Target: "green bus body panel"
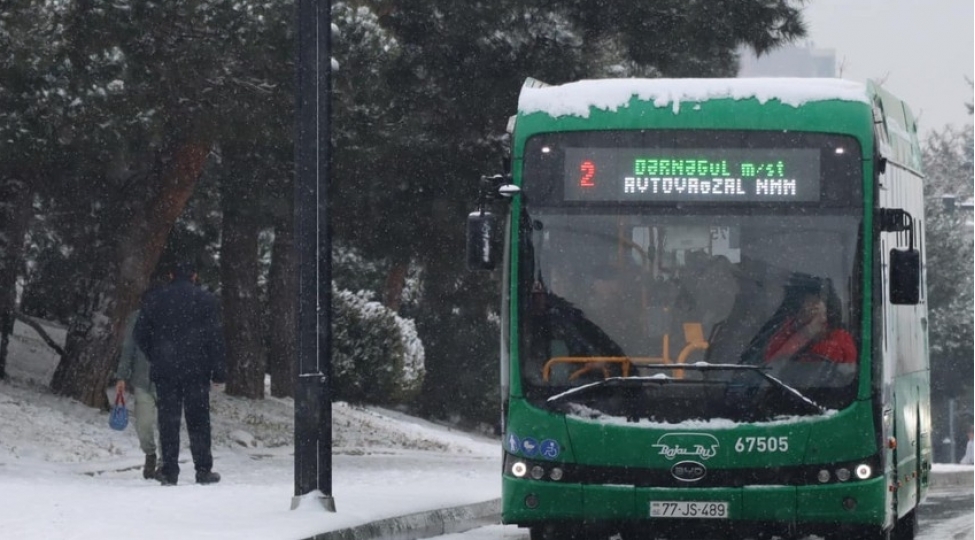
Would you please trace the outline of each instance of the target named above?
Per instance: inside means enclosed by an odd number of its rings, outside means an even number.
[[[506,407],[505,430],[520,437],[558,441],[561,452],[553,463],[666,471],[682,458],[669,459],[661,453],[661,436],[702,433],[716,440],[717,452],[706,460],[688,456],[714,470],[785,467],[857,461],[880,453],[887,468],[882,475],[863,481],[809,485],[761,485],[742,487],[636,487],[632,485],[575,484],[516,478],[507,469],[502,476],[502,522],[527,526],[564,521],[649,522],[649,501],[728,501],[730,521],[854,524],[887,527],[917,506],[927,491],[932,453],[930,439],[929,372],[895,376],[890,390],[878,390],[879,384],[872,380],[876,349],[874,322],[875,260],[874,208],[878,205],[875,189],[875,157],[878,153],[919,175],[920,154],[914,117],[904,103],[872,83],[866,84],[866,102],[836,99],[811,101],[796,106],[772,100],[724,98],[659,106],[635,97],[614,111],[590,108],[588,116],[554,116],[541,112],[517,115],[513,135],[512,182],[523,187],[522,167],[526,142],[535,134],[574,131],[628,130],[719,130],[796,131],[851,135],[860,142],[863,178],[863,271],[861,312],[867,314],[860,323],[861,351],[857,400],[850,407],[818,416],[758,424],[687,423],[676,425],[626,423],[617,418],[611,423],[568,417],[536,408],[524,399],[519,356],[518,279],[510,279],[505,297],[509,333]],[[787,451],[755,453],[735,451],[736,442],[747,437],[787,437]],[[890,411],[899,448],[877,448],[882,441],[877,404]],[[517,277],[519,250],[510,248],[506,271]],[[881,143],[874,142],[876,109],[888,139]],[[513,197],[510,216],[522,215],[522,196]],[[519,245],[519,227],[511,226],[509,247]],[[849,497],[858,501],[855,509],[845,510],[842,502]],[[529,496],[538,505],[530,508],[525,499]]]
[[[726,470],[738,468],[765,468],[836,462],[869,456],[877,451],[870,402],[858,402],[848,409],[829,415],[788,422],[761,424],[740,424],[723,428],[637,424],[605,424],[552,414],[534,407],[520,399],[512,399],[509,410],[509,430],[517,429],[518,436],[558,441],[564,450],[556,462],[595,466],[669,470],[680,458],[667,459],[654,445],[664,436],[706,434],[715,438],[718,444],[716,454],[709,459],[689,458],[702,462],[711,470]],[[648,505],[651,500],[685,501],[725,501],[731,503],[729,521],[814,522],[827,520],[839,523],[882,523],[888,503],[886,483],[883,477],[840,484],[795,486],[760,485],[741,488],[713,487],[653,488],[613,485],[582,485],[514,478],[506,471],[502,482],[503,522],[523,524],[555,519],[618,520],[648,519]],[[735,452],[737,439],[748,437],[788,437],[790,449],[784,453]],[[845,497],[855,497],[859,503],[856,510],[837,515]],[[529,509],[523,500],[530,494],[538,499],[539,507]]]
[[[622,423],[606,423],[555,414],[537,408],[520,399],[512,399],[509,404],[509,430],[519,437],[557,441],[564,450],[557,461],[597,466],[666,469],[685,458],[700,461],[710,469],[761,468],[806,464],[825,464],[864,458],[877,452],[870,401],[859,401],[845,410],[826,415],[773,423],[737,424],[720,427],[685,425]],[[684,433],[706,433],[715,438],[714,457],[662,456],[660,447],[655,446],[663,436]],[[748,437],[785,437],[788,441],[788,451],[760,452],[756,449],[736,451],[738,439]]]

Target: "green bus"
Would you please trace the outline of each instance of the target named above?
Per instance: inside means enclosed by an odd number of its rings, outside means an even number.
[[[932,464],[921,163],[915,120],[906,104],[876,85],[833,79],[620,79],[579,81],[554,87],[529,78],[520,92],[517,114],[510,119],[510,173],[482,178],[480,207],[468,217],[467,262],[472,269],[496,270],[502,283],[501,362],[503,447],[502,522],[529,528],[531,539],[675,537],[685,533],[819,535],[829,538],[913,539]]]

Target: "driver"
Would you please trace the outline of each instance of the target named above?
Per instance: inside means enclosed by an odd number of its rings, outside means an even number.
[[[836,363],[851,364],[856,362],[857,352],[852,336],[839,326],[839,309],[827,309],[827,301],[819,293],[809,292],[803,296],[797,313],[786,320],[780,329],[770,339],[765,351],[764,358],[766,362],[772,362],[793,357],[800,357],[807,354],[824,358]]]
[[[587,350],[580,356],[600,356],[620,358],[645,354],[643,319],[640,309],[639,296],[633,292],[639,290],[638,282],[628,274],[627,269],[608,264],[595,267],[592,271],[592,280],[588,293],[582,300],[585,323],[579,323],[579,328],[591,327]],[[622,362],[611,362],[589,361],[569,378],[576,378],[584,374],[591,374],[595,376],[604,376],[615,370],[620,371]]]

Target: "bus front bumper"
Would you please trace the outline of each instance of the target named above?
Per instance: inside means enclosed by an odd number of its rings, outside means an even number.
[[[773,528],[777,525],[787,530],[815,532],[822,530],[834,531],[845,526],[883,526],[886,518],[887,492],[883,477],[853,482],[799,486],[783,486],[767,485],[740,487],[661,488],[618,485],[572,484],[522,479],[505,476],[502,483],[502,522],[532,527],[553,523],[615,524],[665,528],[690,526],[717,527],[756,526]],[[686,502],[727,504],[707,506],[695,503],[694,508],[710,509],[711,517],[651,516],[651,507],[653,502],[687,510],[687,505],[670,504]]]

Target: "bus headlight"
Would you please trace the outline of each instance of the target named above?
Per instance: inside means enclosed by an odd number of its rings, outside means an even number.
[[[524,462],[518,461],[513,464],[511,468],[511,473],[516,477],[521,478],[525,476],[528,470],[526,465]]]
[[[536,465],[531,468],[530,473],[532,479],[539,480],[543,478],[545,474],[544,468],[538,465]]]
[[[823,469],[818,472],[817,476],[817,480],[821,483],[825,483],[829,482],[831,476],[828,470]]]
[[[558,467],[554,467],[550,472],[550,476],[551,480],[556,481],[560,481],[563,477],[564,473],[562,469]]]
[[[835,475],[837,479],[841,482],[845,482],[849,480],[851,476],[850,470],[846,468],[840,468],[835,471]]]
[[[870,478],[872,471],[871,467],[866,464],[860,464],[855,468],[855,473],[858,479],[863,480]]]

